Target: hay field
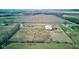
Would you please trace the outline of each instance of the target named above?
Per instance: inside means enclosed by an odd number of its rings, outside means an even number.
[[[72,43],[72,41],[64,32],[59,26],[55,25],[57,28],[57,30],[55,30],[49,31],[44,28],[45,25],[39,25],[41,26],[37,25],[34,25],[30,26],[26,26],[21,28],[9,41],[14,42],[65,42]]]

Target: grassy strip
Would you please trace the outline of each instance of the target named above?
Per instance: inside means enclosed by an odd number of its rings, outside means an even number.
[[[54,43],[12,43],[6,46],[5,48],[10,49],[72,49],[73,47],[73,45],[69,44],[60,43],[56,43],[52,42]]]

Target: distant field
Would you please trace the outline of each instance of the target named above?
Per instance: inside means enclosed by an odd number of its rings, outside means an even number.
[[[7,22],[13,21],[17,19],[17,16],[7,16],[5,17],[0,17],[0,24]]]
[[[79,17],[79,15],[63,15],[63,17],[70,17],[78,19]]]
[[[62,15],[61,17],[65,18],[65,19],[74,23],[79,24],[79,15]]]
[[[16,22],[20,22],[31,23],[31,24],[35,23],[39,24],[37,23],[42,24],[61,24],[65,22],[67,23],[71,23],[69,21],[62,19],[54,15],[46,15],[41,14],[37,15],[29,15],[25,16],[27,15],[21,16],[23,17]]]

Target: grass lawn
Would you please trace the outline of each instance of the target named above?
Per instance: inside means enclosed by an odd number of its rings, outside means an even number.
[[[60,43],[10,43],[12,44],[8,44],[5,48],[10,49],[72,49],[73,47],[74,46],[70,44]]]

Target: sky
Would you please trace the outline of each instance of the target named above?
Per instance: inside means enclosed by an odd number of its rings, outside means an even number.
[[[79,0],[0,0],[0,9],[8,9],[6,8],[11,9],[78,9],[79,7]]]

